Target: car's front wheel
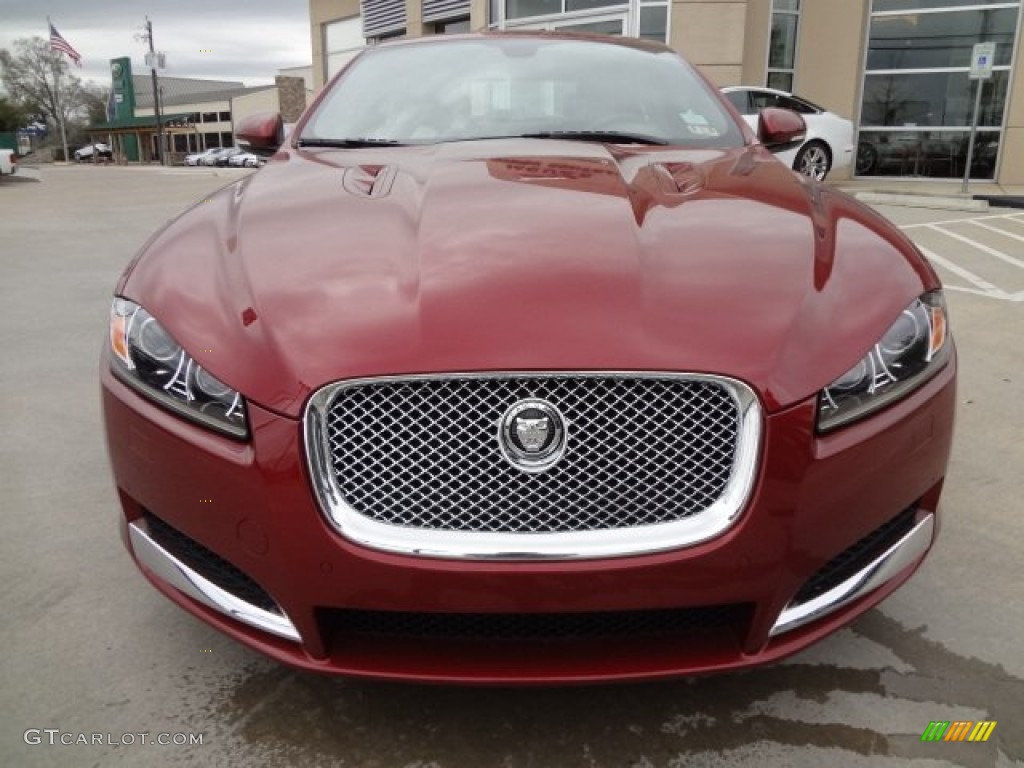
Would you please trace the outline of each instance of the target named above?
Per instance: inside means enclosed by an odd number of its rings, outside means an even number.
[[[832,161],[831,154],[827,145],[818,141],[811,141],[804,145],[797,154],[793,165],[794,170],[806,177],[822,182],[827,176],[831,168]]]

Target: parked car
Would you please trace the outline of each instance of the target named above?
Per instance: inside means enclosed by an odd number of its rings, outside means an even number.
[[[229,158],[228,163],[229,167],[243,167],[258,168],[265,164],[266,159],[258,155],[244,151]]]
[[[227,149],[216,157],[214,164],[219,167],[226,167],[232,157],[245,153],[245,150],[238,147],[233,147]]]
[[[207,157],[221,150],[218,146],[213,148],[209,148],[201,152],[189,154],[185,156],[183,163],[187,166],[197,166],[203,164],[202,162],[203,158]]]
[[[806,138],[801,145],[779,154],[779,159],[803,175],[819,181],[824,180],[833,169],[849,167],[853,159],[854,129],[853,123],[805,99],[786,92],[767,88],[739,87],[728,87],[722,89],[728,99],[751,127],[756,127],[759,111],[766,107],[785,108],[801,114],[807,126]]]
[[[294,668],[419,682],[556,683],[656,678],[736,669],[777,660],[812,644],[865,613],[911,577],[933,544],[952,439],[957,364],[939,279],[919,251],[891,224],[838,190],[823,198],[769,151],[802,140],[806,126],[795,112],[766,107],[753,132],[678,54],[661,44],[636,39],[519,33],[420,38],[367,48],[330,84],[283,144],[280,115],[250,115],[235,130],[256,151],[278,150],[275,161],[191,208],[148,241],[116,286],[100,372],[106,433],[124,541],[143,574],[173,602],[235,639]]]
[[[221,148],[209,154],[202,157],[199,162],[202,166],[225,166],[231,157],[242,152],[241,148],[233,147]]]
[[[90,161],[95,159],[112,158],[113,154],[109,145],[102,143],[94,143],[80,148],[72,153],[76,162]]]
[[[886,131],[860,131],[854,172],[860,175],[946,178],[962,178],[967,160],[969,137],[963,131],[949,130],[901,131],[897,129]],[[972,178],[994,178],[999,145],[998,134],[989,133],[978,134],[972,158]]]
[[[0,148],[0,176],[5,175],[13,175],[17,169],[17,164],[18,156],[13,150]]]

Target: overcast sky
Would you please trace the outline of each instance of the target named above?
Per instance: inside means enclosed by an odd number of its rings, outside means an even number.
[[[0,0],[0,48],[9,48],[16,38],[38,36],[48,39],[47,14],[61,35],[82,55],[82,69],[71,68],[79,77],[109,86],[109,58],[131,56],[134,74],[144,74],[145,43],[133,39],[144,27],[147,13],[152,21],[155,47],[167,54],[167,76],[241,80],[247,85],[271,83],[279,68],[311,64],[308,0],[96,0]]]

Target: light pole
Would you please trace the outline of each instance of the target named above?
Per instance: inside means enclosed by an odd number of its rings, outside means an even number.
[[[154,111],[157,129],[157,150],[160,164],[164,166],[164,138],[160,102],[160,94],[158,86],[158,77],[157,73],[158,59],[154,46],[152,27],[152,23],[147,15],[146,20],[146,35],[149,47],[149,63],[151,67],[152,88],[154,103]]]

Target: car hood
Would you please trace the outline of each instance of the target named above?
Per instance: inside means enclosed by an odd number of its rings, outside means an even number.
[[[770,411],[806,398],[854,365],[912,300],[938,281],[907,240],[873,213],[838,192],[801,180],[758,146],[725,151],[614,147],[598,143],[534,140],[493,140],[424,147],[354,150],[282,150],[263,170],[198,203],[153,238],[123,276],[118,292],[148,308],[204,367],[260,405],[296,417],[312,391],[339,379],[408,373],[534,370],[682,371],[726,375],[750,384]]]

